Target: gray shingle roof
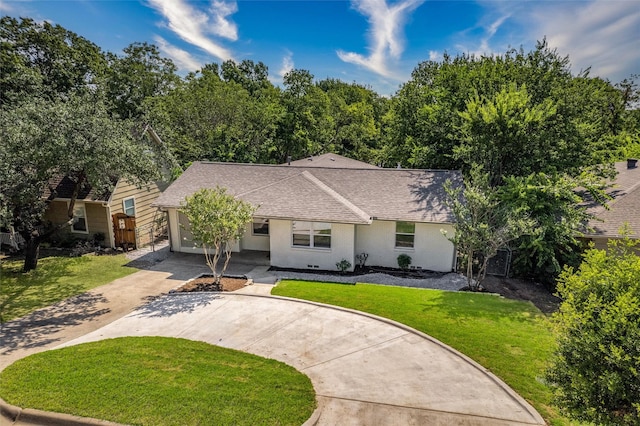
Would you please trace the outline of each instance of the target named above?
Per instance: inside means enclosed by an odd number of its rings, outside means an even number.
[[[377,166],[367,163],[331,153],[327,153],[317,156],[313,156],[289,162],[291,166],[304,167],[318,167],[341,168],[368,168],[366,169],[378,168]]]
[[[587,235],[593,235],[609,237],[614,237],[619,236],[619,230],[626,223],[628,223],[633,234],[632,237],[636,238],[640,237],[640,167],[631,168],[627,168],[627,162],[619,162],[615,164],[618,173],[613,186],[607,192],[613,199],[608,202],[609,210],[601,206],[592,207],[588,211],[603,221],[595,220],[589,221],[589,227],[594,230]]]
[[[399,220],[419,222],[452,223],[453,219],[449,210],[444,204],[445,194],[443,184],[449,178],[455,183],[461,183],[461,174],[455,171],[441,171],[371,168],[362,169],[348,168],[301,167],[284,165],[272,165],[196,162],[191,165],[181,176],[164,191],[154,204],[163,208],[179,207],[186,197],[203,188],[225,187],[232,195],[258,206],[257,217],[348,223],[370,223],[372,219],[385,220]]]

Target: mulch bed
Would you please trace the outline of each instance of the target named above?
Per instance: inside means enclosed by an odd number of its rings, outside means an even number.
[[[215,284],[213,277],[205,276],[191,280],[187,283],[176,290],[176,292],[193,292],[216,291],[232,292],[233,291],[238,290],[246,286],[248,281],[246,278],[228,277],[222,277],[219,285]]]

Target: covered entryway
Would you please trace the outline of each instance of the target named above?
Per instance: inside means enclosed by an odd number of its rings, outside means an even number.
[[[120,213],[112,215],[115,245],[117,247],[121,247],[126,251],[136,248],[136,224],[135,217]]]

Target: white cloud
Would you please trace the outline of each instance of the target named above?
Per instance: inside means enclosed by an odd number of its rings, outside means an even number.
[[[437,61],[441,59],[442,58],[442,54],[440,52],[432,50],[430,50],[429,53],[429,60],[432,61]]]
[[[425,0],[404,0],[392,5],[388,5],[385,0],[352,0],[352,6],[359,12],[367,18],[370,25],[369,36],[369,57],[353,52],[337,51],[337,55],[342,61],[359,65],[385,77],[393,77],[393,73],[387,65],[390,60],[398,60],[404,49],[402,30],[405,22],[409,14],[422,4]]]
[[[0,2],[0,12],[9,14],[14,12],[14,8],[12,7],[10,3],[5,1],[6,2]]]
[[[211,5],[210,9],[214,22],[212,29],[213,33],[220,36],[234,41],[238,39],[237,28],[236,24],[233,22],[228,20],[227,17],[237,12],[238,8],[236,3],[226,3],[222,1],[216,1],[214,0]]]
[[[158,44],[160,51],[173,60],[179,70],[190,71],[195,71],[202,68],[202,64],[191,56],[188,52],[170,44],[164,38],[157,36],[153,40]]]
[[[285,54],[282,59],[280,66],[277,71],[272,74],[268,76],[269,81],[276,85],[282,85],[284,76],[289,72],[294,69],[293,53],[287,50]]]
[[[510,2],[500,2],[497,5],[492,2],[489,10],[474,27],[467,29],[456,35],[458,41],[455,46],[457,50],[461,52],[478,56],[489,56],[495,53],[505,53],[501,50],[507,47],[498,40],[499,48],[492,47],[496,42],[496,35],[504,24],[513,15],[509,8],[517,8],[517,2],[514,7]]]
[[[283,78],[286,74],[294,69],[294,66],[293,55],[291,52],[287,52],[287,53],[283,58],[281,66],[277,73],[277,75],[281,78]]]
[[[216,42],[212,41],[207,35],[210,34],[226,38],[234,41],[237,40],[237,29],[235,24],[226,18],[237,10],[237,4],[213,1],[209,10],[209,14],[194,8],[182,0],[149,0],[149,4],[167,19],[166,26],[185,41],[202,49],[208,53],[222,60],[234,59],[231,52]]]
[[[485,34],[481,41],[478,53],[481,54],[487,54],[491,53],[490,42],[504,22],[509,18],[509,15],[502,15],[488,25],[485,29]]]
[[[569,55],[574,73],[591,67],[591,75],[596,75],[616,82],[628,77],[632,73],[640,73],[640,7],[637,1],[594,0],[588,1],[542,4],[530,13],[529,33],[531,38],[542,39],[545,35],[550,47],[557,48],[561,55]]]

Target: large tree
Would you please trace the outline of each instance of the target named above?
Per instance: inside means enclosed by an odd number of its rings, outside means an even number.
[[[327,151],[334,125],[333,119],[330,114],[330,103],[328,95],[314,84],[314,77],[308,70],[294,69],[286,74],[283,79],[284,87],[281,98],[281,102],[284,112],[278,123],[275,148],[280,164],[289,158],[297,159],[312,155],[316,155]]]
[[[513,205],[502,202],[500,192],[493,189],[489,183],[489,174],[482,171],[480,167],[474,167],[464,185],[456,186],[450,181],[445,182],[445,190],[447,194],[446,202],[454,217],[454,235],[444,235],[454,244],[465,265],[465,272],[470,290],[478,290],[486,274],[488,260],[497,254],[498,250],[532,229],[533,223],[526,213]]]
[[[620,240],[611,239],[607,250],[590,249],[585,254],[583,264],[576,270],[567,268],[559,278],[558,293],[563,300],[558,312],[553,315],[558,344],[547,379],[555,391],[556,402],[565,413],[580,421],[599,424],[635,425],[640,424],[640,287],[640,257],[636,255],[637,244],[628,238]]]
[[[189,231],[192,235],[193,241],[200,245],[204,253],[206,262],[213,274],[215,282],[218,286],[231,258],[232,244],[242,236],[246,226],[252,219],[255,207],[244,201],[237,199],[223,188],[212,189],[202,189],[186,198],[180,210],[187,218],[189,222]],[[218,272],[218,261],[223,254],[225,258],[222,268]]]
[[[272,147],[277,118],[280,112],[276,99],[269,96],[254,98],[239,84],[234,81],[225,81],[220,78],[218,66],[206,66],[199,73],[188,76],[186,82],[166,95],[149,99],[146,103],[146,119],[162,137],[182,165],[198,160],[245,162],[267,162]]]
[[[47,204],[56,196],[54,191],[48,199],[43,198],[49,182],[57,176],[69,176],[76,185],[68,206],[68,219],[72,222],[75,201],[79,190],[88,185],[100,192],[112,189],[113,178],[128,178],[142,185],[158,176],[158,169],[155,164],[153,150],[145,144],[145,140],[137,140],[132,137],[130,124],[110,117],[102,94],[85,91],[79,93],[69,92],[65,100],[49,100],[27,96],[22,102],[0,110],[0,132],[3,141],[0,145],[0,191],[3,195],[0,211],[4,211],[3,224],[13,226],[26,241],[24,272],[37,267],[39,245],[55,229],[45,223],[44,216]]]
[[[330,131],[328,143],[325,150],[363,161],[370,162],[374,160],[381,134],[381,118],[387,101],[368,88],[355,83],[347,83],[334,79],[325,79],[317,83],[318,87],[328,95],[329,101],[329,113],[332,118],[332,127]]]
[[[625,104],[620,90],[616,90],[610,83],[597,78],[590,78],[587,71],[576,77],[572,75],[568,57],[562,57],[542,40],[532,51],[510,50],[504,54],[478,57],[472,55],[446,56],[441,62],[427,61],[419,64],[414,70],[411,78],[394,96],[388,120],[384,151],[390,163],[400,162],[404,165],[415,167],[460,169],[467,173],[475,163],[474,157],[461,154],[475,148],[474,144],[488,145],[484,142],[495,139],[501,149],[483,150],[483,154],[490,154],[491,168],[485,171],[499,175],[500,160],[509,161],[507,173],[517,176],[525,176],[531,173],[564,171],[573,175],[579,174],[581,168],[601,161],[603,138],[620,130],[622,113]],[[534,158],[512,157],[523,149]],[[488,159],[481,159],[483,165]]]
[[[177,69],[173,62],[169,59],[161,56],[156,45],[145,43],[132,43],[123,50],[124,55],[120,56],[110,53],[106,54],[109,65],[105,85],[106,95],[112,105],[112,110],[123,118],[132,118],[139,119],[143,113],[143,104],[145,99],[166,94],[179,84],[180,80],[176,73]]]
[[[554,286],[556,278],[565,265],[576,266],[580,263],[583,243],[579,240],[585,230],[585,225],[592,217],[586,209],[585,201],[604,203],[607,199],[602,180],[593,172],[585,171],[575,178],[563,173],[548,174],[536,172],[524,177],[507,176],[501,189],[502,202],[522,211],[536,221],[532,231],[512,242],[511,246],[515,249],[512,270],[516,275],[532,278],[550,287]]]
[[[98,46],[84,38],[60,26],[44,22],[40,23],[28,18],[17,19],[6,16],[0,18],[0,105],[19,101],[26,96],[36,96],[50,100],[70,91],[84,89],[90,84],[94,84],[104,76],[107,64],[104,55]]]

